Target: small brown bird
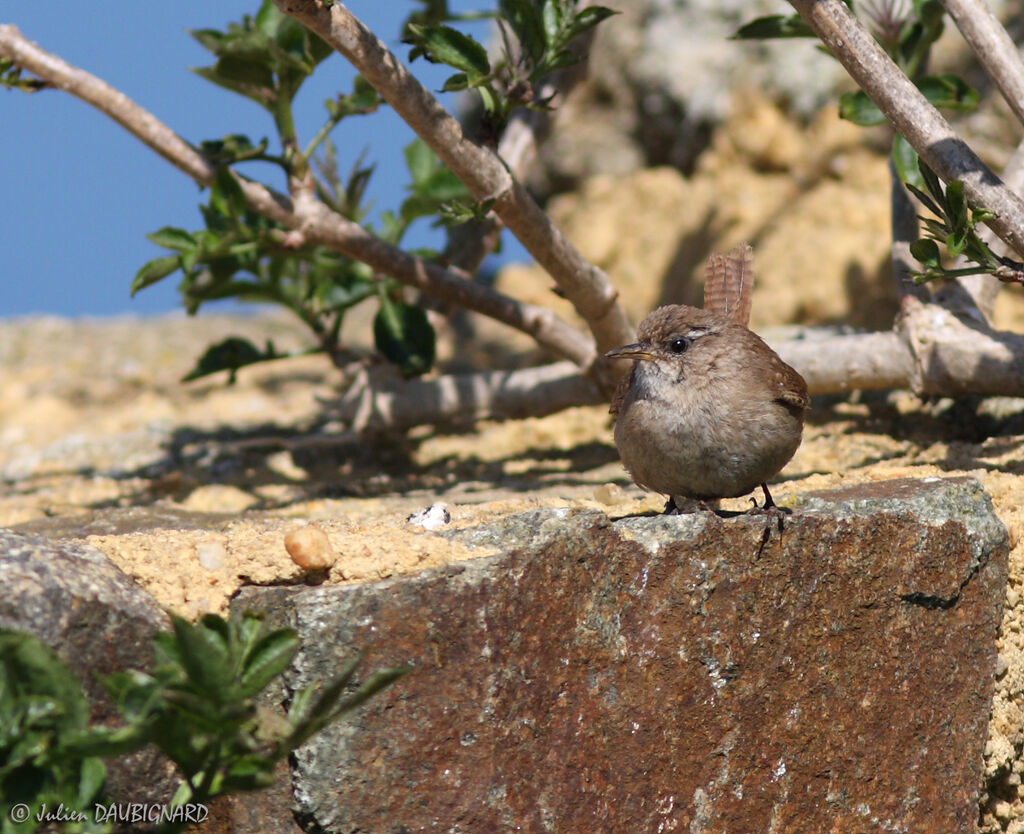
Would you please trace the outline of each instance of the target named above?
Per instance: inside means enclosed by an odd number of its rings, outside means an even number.
[[[748,327],[752,279],[750,246],[743,246],[726,255],[711,255],[706,272],[705,310],[683,305],[660,306],[641,322],[636,343],[607,352],[606,357],[635,359],[632,370],[620,381],[610,409],[616,419],[614,437],[623,464],[638,485],[670,496],[666,511],[676,508],[676,498],[707,500],[746,495],[760,485],[765,493],[765,508],[775,507],[766,482],[783,468],[800,445],[805,411],[809,404],[805,380]]]

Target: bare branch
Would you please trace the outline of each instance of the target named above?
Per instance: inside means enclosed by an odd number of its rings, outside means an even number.
[[[911,296],[904,301],[905,312],[898,330],[889,332],[823,336],[810,330],[805,338],[771,343],[781,357],[804,376],[811,394],[842,394],[857,390],[911,389],[919,396],[1024,395],[1024,335],[994,331],[980,322],[963,319],[937,304],[924,303]],[[524,370],[471,373],[410,382],[375,378],[373,373],[364,370],[346,394],[335,404],[339,417],[360,432],[382,433],[405,430],[418,425],[463,425],[478,419],[512,419],[550,414],[567,407],[601,404],[607,399],[569,363],[564,362]]]
[[[963,180],[965,193],[972,205],[990,210],[996,215],[988,224],[1013,250],[1024,255],[1024,200],[1005,186],[999,179],[956,134],[947,122],[887,55],[841,0],[789,0],[792,4],[857,83],[881,110],[899,133],[903,135],[924,161],[946,182]]]
[[[1024,63],[1016,46],[1003,26],[984,0],[940,0],[991,79],[996,85],[1020,122],[1024,125]]]
[[[821,337],[812,333],[806,338],[771,344],[782,359],[801,373],[807,383],[810,394],[846,393],[855,390],[872,390],[908,387],[913,372],[914,360],[905,340],[895,331]]]
[[[495,371],[443,376],[433,380],[415,380],[392,384],[375,382],[372,373],[364,371],[336,405],[339,417],[359,432],[396,432],[420,425],[467,425],[476,420],[488,418],[507,419],[545,416],[573,406],[600,404],[608,400],[596,386],[580,375],[578,368],[566,361],[545,366],[509,371]]]
[[[504,162],[512,176],[518,180],[525,180],[538,154],[540,145],[549,133],[552,121],[550,110],[518,108],[512,114],[498,144],[497,155]],[[451,229],[449,245],[444,252],[448,262],[470,275],[475,274],[483,260],[500,241],[500,221],[492,214],[482,221],[471,221]],[[552,74],[535,93],[534,100],[563,101],[586,74],[584,66],[578,64]],[[595,30],[588,30],[573,46],[574,51],[586,50],[592,42]],[[597,0],[580,0],[580,8],[591,5]]]
[[[992,330],[982,323],[963,318],[936,304],[923,304],[912,298],[906,305],[901,327],[915,358],[914,371],[909,383],[916,394],[952,396],[979,395],[1024,396],[1024,335]]]
[[[0,24],[0,55],[11,60],[17,65],[96,108],[118,123],[151,149],[199,183],[206,185],[212,181],[216,173],[207,160],[171,129],[119,91],[100,79],[70,64],[25,38],[14,24]]]
[[[1020,121],[1024,124],[1024,63],[1017,48],[1004,28],[984,0],[942,0],[943,4],[982,65]],[[936,300],[952,309],[965,309],[968,304],[973,304],[986,321],[990,322],[1000,281],[989,274],[960,277],[955,282],[959,289],[943,288],[936,295]],[[1018,195],[1024,190],[1024,179],[1021,175],[1024,170],[1022,148],[1018,150],[1001,175],[1009,189]],[[979,231],[980,237],[1000,254],[1006,254],[1005,246],[996,242],[996,236],[987,227]],[[967,266],[967,259],[961,256],[957,259],[957,267]],[[899,246],[900,237],[894,234],[894,245]],[[927,296],[914,293],[921,300]],[[894,211],[897,204],[894,191]]]
[[[842,336],[817,337],[813,333],[806,339],[789,341],[773,345],[781,357],[805,376],[811,394],[842,393],[855,390],[908,388],[920,396],[1024,395],[1024,335],[993,330],[981,321],[955,313],[935,303],[924,303],[911,296],[904,299],[903,310],[896,331]]]
[[[558,355],[572,360],[584,372],[590,371],[597,359],[592,340],[563,322],[551,310],[510,298],[483,284],[467,280],[433,263],[428,262],[390,245],[371,235],[358,225],[335,214],[321,203],[311,203],[298,210],[290,219],[294,227],[300,228],[308,240],[344,251],[352,257],[369,264],[379,271],[461,307],[481,313],[529,334],[540,344]]]
[[[392,107],[466,185],[477,200],[495,199],[494,211],[556,283],[590,327],[600,353],[630,341],[632,330],[617,300],[617,292],[603,272],[587,262],[530,197],[493,152],[468,140],[455,117],[451,116],[370,30],[337,1],[328,8],[317,0],[273,0],[284,13],[293,16],[346,57]]]
[[[297,240],[323,244],[425,292],[490,317],[533,336],[541,345],[586,370],[593,368],[598,354],[590,340],[555,316],[550,310],[521,302],[398,249],[369,234],[357,224],[333,212],[301,190],[294,201],[252,180],[237,176],[249,207],[287,228],[301,232]],[[0,54],[42,79],[88,103],[118,123],[185,174],[204,187],[214,181],[216,170],[206,159],[165,124],[123,94],[90,73],[73,66],[26,39],[13,24],[0,25]]]

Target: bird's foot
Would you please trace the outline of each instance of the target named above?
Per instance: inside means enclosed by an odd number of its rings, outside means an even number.
[[[710,512],[717,512],[717,507],[718,501],[714,500],[710,501],[698,499],[681,498],[678,503],[675,496],[669,496],[664,509],[663,514],[668,515],[680,515],[700,510]]]
[[[758,506],[755,498],[751,497],[754,507],[748,512],[754,514],[765,515],[767,521],[758,551],[759,558],[771,537],[772,527],[776,525],[780,536],[784,531],[784,517],[792,514],[792,510],[780,507],[774,502],[766,484],[760,484],[765,496],[765,501],[762,506]]]

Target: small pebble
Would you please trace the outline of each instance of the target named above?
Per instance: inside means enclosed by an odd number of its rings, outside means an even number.
[[[993,809],[994,816],[1000,820],[1008,820],[1013,814],[1013,807],[1010,803],[1003,801],[996,803]]]
[[[441,503],[437,503],[418,512],[411,514],[407,519],[408,523],[421,526],[427,530],[435,530],[451,522],[451,515],[445,504]]]
[[[331,567],[336,563],[338,556],[331,545],[326,533],[318,526],[313,523],[304,527],[295,529],[286,534],[284,542],[286,550],[295,564],[307,571],[323,570]]]
[[[203,542],[196,545],[196,551],[199,563],[204,568],[211,571],[216,571],[222,568],[227,554],[223,545],[217,542]]]
[[[594,490],[594,499],[599,502],[607,506],[612,506],[620,503],[625,500],[626,494],[624,490],[616,484],[612,483],[608,483],[597,486]]]
[[[995,674],[996,678],[1001,678],[1006,672],[1008,668],[1008,663],[1004,656],[1000,654],[997,656],[996,663]]]
[[[1006,592],[1006,605],[1010,608],[1015,608],[1020,600],[1020,595],[1018,591],[1013,588],[1008,588]]]

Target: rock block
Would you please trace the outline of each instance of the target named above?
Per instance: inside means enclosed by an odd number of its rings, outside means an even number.
[[[886,481],[802,497],[781,533],[762,515],[723,518],[710,513],[612,519],[597,511],[537,510],[484,527],[444,533],[469,545],[502,543],[503,553],[374,584],[315,588],[248,588],[235,601],[236,607],[268,610],[271,622],[297,628],[303,646],[286,684],[295,689],[332,677],[358,646],[369,651],[365,671],[401,663],[416,667],[412,673],[297,751],[293,771],[293,800],[303,827],[329,832],[826,831],[973,831],[1006,579],[1007,536],[982,488],[970,478]]]
[[[102,677],[127,669],[148,669],[152,660],[152,636],[158,630],[170,627],[166,615],[156,601],[101,553],[90,547],[24,535],[0,528],[0,627],[30,632],[52,647],[77,677],[91,704],[90,721],[95,724],[122,724],[121,717],[102,686]],[[108,761],[106,791],[114,802],[157,802],[169,800],[177,783],[169,762],[151,748]]]

